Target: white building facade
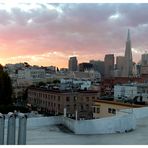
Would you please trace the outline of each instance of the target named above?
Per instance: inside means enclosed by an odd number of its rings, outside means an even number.
[[[145,101],[148,102],[148,84],[146,83],[141,83],[135,84],[135,83],[133,84],[129,84],[115,85],[114,88],[114,98],[115,100],[119,100],[123,98],[125,99],[128,98],[126,99],[131,99],[131,100],[135,98],[137,95],[138,97],[142,96],[143,100],[141,101]]]

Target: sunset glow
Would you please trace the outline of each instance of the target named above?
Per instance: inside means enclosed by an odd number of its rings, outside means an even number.
[[[34,3],[9,3],[0,3],[0,63],[2,64],[22,62],[27,62],[33,65],[41,65],[48,66],[52,65],[60,67],[68,67],[68,60],[70,56],[77,56],[79,62],[86,62],[93,59],[98,60],[103,60],[105,54],[112,53],[116,55],[124,55],[126,38],[127,34],[127,29],[130,28],[131,33],[132,49],[134,61],[138,62],[141,58],[141,54],[147,51],[148,47],[147,39],[148,37],[148,4],[75,4],[64,4]]]

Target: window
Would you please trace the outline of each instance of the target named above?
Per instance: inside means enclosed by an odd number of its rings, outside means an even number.
[[[95,100],[95,97],[92,97],[92,100]]]
[[[94,106],[93,109],[94,114],[96,109]]]
[[[90,109],[89,108],[89,104],[86,104],[86,110]]]
[[[78,100],[77,99],[76,95],[75,97],[74,95],[74,101]]]
[[[71,105],[66,105],[66,109],[69,110],[70,106]]]
[[[110,108],[108,108],[108,113],[112,113],[112,109]]]
[[[60,109],[60,104],[58,104],[58,109]]]
[[[70,97],[66,97],[66,101],[69,102],[70,101]]]
[[[83,108],[84,109],[83,105],[80,106],[82,112]]]
[[[86,101],[88,102],[89,101],[89,97],[86,97]]]
[[[50,100],[50,95],[48,95],[48,99]]]
[[[47,98],[47,94],[45,94],[45,98]]]
[[[112,109],[112,114],[116,114],[116,109]]]
[[[110,108],[108,108],[108,113],[116,114],[116,109]]]
[[[60,101],[60,96],[58,96],[58,101]]]
[[[100,113],[100,108],[97,108],[97,113]]]

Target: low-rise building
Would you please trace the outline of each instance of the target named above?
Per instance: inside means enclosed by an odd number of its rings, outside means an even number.
[[[119,84],[114,86],[114,99],[119,100],[124,99],[128,99],[133,100],[136,96],[138,100],[138,96],[140,100],[139,101],[143,102],[142,101],[148,102],[148,83],[131,83],[129,84]],[[137,101],[136,99],[135,101]]]
[[[131,113],[133,108],[143,107],[143,105],[132,104],[119,102],[113,101],[102,100],[98,100],[94,103],[93,110],[93,118],[100,118],[112,116],[116,115],[119,111],[126,109],[131,109]]]
[[[87,91],[81,90],[74,91],[72,90],[58,90],[41,88],[29,88],[28,91],[28,104],[30,104],[35,107],[37,107],[38,110],[46,111],[46,112],[58,115],[59,114],[64,114],[64,108],[66,108],[67,116],[69,117],[76,118],[76,115],[78,119],[83,118],[87,119],[92,118],[92,114],[93,112],[92,107],[95,99],[96,100],[98,96],[98,91],[88,90]],[[77,111],[77,116],[76,114]]]
[[[64,78],[66,79],[60,79],[61,84],[68,84],[73,85],[73,87],[77,86],[78,87],[82,90],[88,90],[91,86],[91,81],[89,80],[78,79],[74,79],[70,78],[72,79],[66,78],[68,79]]]

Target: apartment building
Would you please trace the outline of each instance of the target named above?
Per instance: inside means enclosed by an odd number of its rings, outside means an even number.
[[[49,89],[49,90],[42,88],[29,88],[28,93],[28,104],[30,104],[35,107],[39,110],[45,111],[49,113],[57,115],[62,114],[64,114],[64,107],[66,110],[67,116],[70,117],[75,118],[76,116],[76,111],[77,113],[77,118],[80,119],[80,118],[91,119],[93,114],[92,105],[93,107],[94,100],[96,100],[98,96],[98,91],[92,90],[79,90],[75,91],[71,90],[59,90]]]

